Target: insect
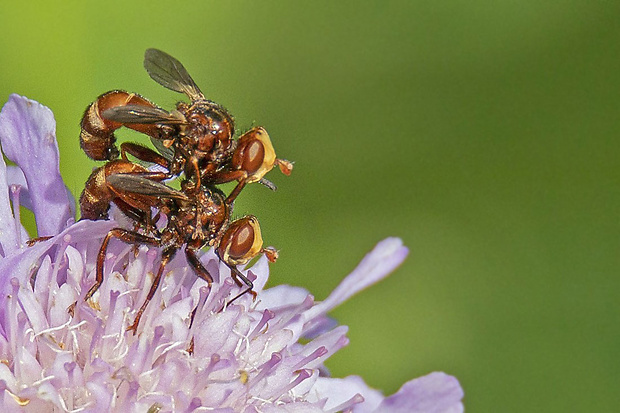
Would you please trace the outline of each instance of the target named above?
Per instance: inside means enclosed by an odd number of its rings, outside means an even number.
[[[108,211],[112,202],[127,216],[137,223],[152,227],[151,216],[151,208],[153,200],[110,184],[108,178],[115,174],[129,174],[138,175],[156,181],[161,181],[167,178],[167,172],[152,172],[142,165],[125,160],[117,160],[108,161],[104,166],[94,170],[88,179],[82,192],[80,198],[81,219],[88,219],[93,220],[108,219]]]
[[[184,248],[187,259],[197,275],[211,285],[212,278],[197,257],[196,252],[204,247],[213,247],[217,255],[230,269],[236,284],[247,287],[229,302],[252,290],[253,284],[236,268],[263,252],[272,263],[278,256],[276,249],[262,247],[262,238],[258,221],[253,215],[232,221],[230,217],[235,199],[248,183],[260,182],[273,189],[274,185],[263,177],[276,165],[288,176],[294,167],[291,162],[277,158],[267,130],[257,126],[234,140],[234,120],[225,108],[205,97],[181,63],[170,55],[156,49],[147,49],[143,65],[151,77],[161,85],[189,97],[190,103],[179,102],[173,111],[164,110],[140,95],[117,90],[104,93],[86,109],[81,122],[80,145],[91,159],[109,161],[92,173],[80,198],[80,207],[83,219],[106,219],[111,202],[135,223],[134,229],[114,228],[105,237],[98,254],[95,283],[86,294],[85,299],[91,298],[103,281],[104,260],[109,242],[113,237],[134,245],[144,244],[162,247],[161,263],[150,290],[130,329],[135,332],[143,312],[155,293],[166,265],[179,250]],[[124,126],[149,136],[156,150],[139,144],[126,142],[117,147],[114,131]],[[137,163],[129,161],[128,154],[138,160],[161,166],[160,170],[152,171]],[[182,175],[180,191],[161,182]],[[226,196],[216,185],[237,181],[235,188]],[[163,214],[167,223],[162,228],[155,225]]]
[[[273,184],[263,178],[276,164],[285,175],[290,175],[293,166],[291,162],[277,158],[269,136],[264,128],[258,127],[246,132],[237,140],[232,139],[235,131],[233,118],[224,107],[206,98],[182,64],[171,56],[157,49],[148,49],[145,53],[144,66],[151,78],[164,87],[186,95],[192,103],[179,102],[174,110],[166,111],[140,95],[119,90],[110,91],[100,96],[86,109],[81,122],[80,144],[85,153],[94,160],[110,160],[119,157],[114,131],[123,126],[148,135],[157,151],[135,143],[124,143],[120,145],[120,155],[125,160],[129,154],[140,160],[158,164],[169,170],[169,178],[184,173],[190,190],[205,185],[239,181],[229,196],[233,200],[247,183],[260,182],[275,190]]]
[[[114,203],[127,215],[144,226],[143,232],[114,227],[104,238],[97,257],[96,268],[96,280],[83,299],[89,300],[103,283],[104,262],[108,245],[111,239],[117,238],[127,243],[138,245],[145,244],[162,248],[160,264],[145,301],[137,312],[133,324],[127,329],[136,332],[141,317],[157,289],[166,266],[179,250],[184,247],[186,257],[196,274],[211,286],[213,279],[196,255],[197,251],[205,247],[214,247],[217,256],[230,268],[233,277],[239,286],[243,284],[247,287],[229,302],[252,290],[253,283],[237,269],[237,265],[244,264],[263,252],[272,263],[277,259],[279,253],[272,247],[263,248],[263,242],[258,220],[252,214],[233,221],[230,219],[232,207],[220,190],[214,187],[201,186],[198,191],[184,179],[181,183],[181,190],[174,189],[160,182],[165,173],[151,172],[140,165],[124,160],[112,160],[92,173],[80,198],[80,206],[83,216],[96,219],[106,218],[110,203]],[[156,215],[165,214],[167,221],[163,228],[156,228],[151,206],[157,210]],[[192,187],[191,194],[186,191],[188,186]],[[74,305],[68,310],[73,313]]]

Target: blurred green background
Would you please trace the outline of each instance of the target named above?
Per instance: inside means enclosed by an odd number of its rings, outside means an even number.
[[[280,188],[275,194],[257,184],[245,190],[235,210],[258,215],[266,242],[281,248],[281,260],[272,266],[271,285],[286,283],[305,286],[322,300],[379,239],[399,235],[412,252],[397,272],[332,313],[350,329],[351,344],[328,362],[334,376],[361,374],[369,384],[390,394],[408,379],[439,369],[458,376],[464,388],[469,412],[567,412],[618,411],[620,375],[619,181],[620,3],[609,1],[449,1],[285,2],[139,1],[4,2],[0,8],[0,99],[3,103],[11,92],[25,95],[50,107],[56,115],[63,176],[76,197],[94,165],[78,148],[79,121],[85,107],[101,93],[117,87],[141,93],[167,109],[182,97],[153,83],[141,66],[145,48],[158,47],[181,60],[208,97],[223,104],[235,115],[239,129],[265,125],[280,156],[297,161],[290,178],[273,171],[269,176]],[[145,140],[129,133],[120,134],[127,139]]]

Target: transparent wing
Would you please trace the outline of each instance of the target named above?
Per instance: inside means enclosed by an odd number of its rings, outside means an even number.
[[[155,148],[156,148],[161,155],[169,161],[172,161],[174,157],[174,151],[171,147],[166,147],[161,140],[151,137],[150,139]]]
[[[167,88],[177,92],[186,94],[191,100],[204,99],[204,96],[184,67],[177,59],[160,50],[151,48],[145,51],[144,66],[151,78],[161,85]]]
[[[184,123],[184,120],[174,116],[166,110],[159,108],[140,105],[133,105],[129,105],[113,107],[105,110],[101,113],[101,116],[106,119],[122,123],[151,124],[159,123],[164,124],[177,124]]]
[[[189,199],[184,193],[159,182],[148,179],[139,175],[127,174],[112,174],[107,177],[108,184],[119,190],[126,191],[138,194],[150,196],[176,199],[188,201]]]

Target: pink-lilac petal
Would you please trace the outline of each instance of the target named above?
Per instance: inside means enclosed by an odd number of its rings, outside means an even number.
[[[253,282],[254,286],[253,290],[258,293],[262,292],[268,280],[267,276],[269,272],[268,265],[268,260],[265,256],[261,256],[256,262],[256,263],[249,268],[248,272],[257,278]]]
[[[360,291],[379,281],[384,278],[400,266],[408,254],[408,248],[404,247],[401,239],[395,237],[391,237],[379,242],[362,260],[358,265],[338,286],[326,299],[309,310],[304,315],[307,320],[311,320],[321,314],[325,314]]]
[[[23,171],[27,181],[39,236],[49,236],[57,234],[66,227],[68,223],[74,216],[74,209],[73,200],[63,181],[59,171],[59,154],[55,136],[56,128],[54,116],[50,109],[37,102],[18,95],[12,94],[0,113],[0,142],[4,153],[8,159],[16,163]]]
[[[7,166],[2,156],[0,156],[0,256],[4,257],[14,251],[19,247],[18,242],[18,233],[16,227],[16,223],[14,218],[10,201]]]
[[[265,309],[275,310],[280,309],[286,310],[290,308],[299,306],[310,294],[305,288],[286,285],[278,285],[265,290],[257,299],[256,308],[260,310]]]
[[[7,296],[11,291],[11,278],[16,278],[22,284],[26,283],[37,269],[45,255],[51,249],[63,242],[63,238],[68,235],[77,243],[85,243],[94,239],[101,239],[115,224],[110,221],[80,221],[66,229],[58,235],[48,240],[36,243],[32,247],[16,250],[9,256],[0,259],[0,326],[5,325],[11,321],[6,319],[6,303]]]
[[[326,409],[331,409],[351,399],[357,394],[361,395],[365,400],[354,407],[354,413],[373,413],[385,397],[377,390],[370,388],[360,376],[350,376],[343,378],[320,377],[317,381],[313,393],[311,393],[312,399],[317,398],[323,398],[327,399]]]
[[[116,239],[109,243],[104,261],[104,281],[88,303],[82,299],[94,281],[95,269],[102,240],[114,226],[132,225],[126,220],[82,221],[67,227],[36,212],[42,202],[51,201],[45,191],[64,185],[31,185],[33,161],[14,159],[22,169],[0,163],[0,192],[9,192],[0,202],[0,342],[0,411],[146,412],[167,411],[189,412],[206,411],[223,413],[312,412],[419,412],[454,413],[462,411],[462,390],[456,379],[439,372],[407,383],[395,395],[385,398],[357,377],[331,379],[324,364],[327,358],[348,344],[347,329],[327,316],[328,311],[364,288],[380,280],[400,264],[408,252],[399,239],[391,238],[380,243],[324,302],[317,304],[305,289],[283,286],[264,290],[269,271],[266,257],[260,258],[254,266],[240,270],[255,283],[256,301],[248,294],[230,302],[243,288],[232,281],[229,268],[210,250],[198,257],[213,277],[212,286],[196,276],[181,252],[167,265],[159,287],[143,315],[136,335],[126,331],[144,300],[159,264],[159,249],[142,246],[136,249]],[[50,155],[49,146],[36,153],[19,139],[53,131],[54,123],[47,108],[13,94],[0,115],[1,142],[7,151]],[[18,211],[20,204],[34,207],[38,223],[47,228],[58,227],[52,238],[26,248]],[[51,147],[51,165],[58,168],[57,147]]]
[[[384,399],[376,411],[378,413],[460,413],[465,410],[461,401],[464,395],[463,391],[457,379],[442,372],[435,372],[410,381],[404,384],[397,393]]]
[[[6,169],[6,179],[9,187],[14,186],[20,186],[20,205],[30,210],[33,210],[32,204],[30,198],[28,187],[23,171],[18,166],[9,165]]]

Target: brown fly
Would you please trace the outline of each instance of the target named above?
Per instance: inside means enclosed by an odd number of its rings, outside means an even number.
[[[106,219],[110,203],[114,203],[128,216],[133,218],[143,229],[128,230],[120,227],[110,230],[102,242],[96,261],[96,280],[83,299],[90,299],[103,282],[105,256],[110,239],[117,238],[127,243],[137,245],[152,245],[162,249],[160,264],[145,301],[138,311],[133,323],[128,329],[136,332],[141,316],[157,290],[166,266],[179,250],[183,248],[187,259],[197,275],[211,286],[213,278],[199,260],[196,252],[205,247],[214,247],[217,256],[230,268],[232,275],[238,285],[246,285],[245,289],[232,299],[229,303],[248,292],[252,292],[253,283],[235,267],[244,264],[263,252],[273,263],[277,258],[277,251],[270,247],[264,248],[258,219],[251,215],[231,221],[232,204],[227,201],[223,193],[218,188],[201,186],[198,191],[184,179],[181,183],[181,190],[174,189],[158,181],[164,174],[149,171],[139,165],[123,160],[114,160],[93,172],[80,199],[82,214],[92,219]],[[161,214],[166,216],[166,224],[161,228],[156,227],[156,221]],[[190,195],[185,190],[188,185],[193,187]],[[69,310],[73,312],[74,306]]]
[[[96,160],[111,160],[119,156],[114,131],[123,126],[140,132],[149,136],[157,151],[135,143],[124,143],[120,145],[120,154],[124,160],[129,154],[142,161],[159,164],[169,171],[169,178],[184,173],[188,182],[188,189],[206,185],[237,181],[238,185],[229,196],[233,200],[247,183],[261,182],[273,189],[274,185],[262,177],[276,165],[288,176],[293,166],[291,162],[277,158],[273,146],[265,129],[258,127],[246,132],[238,140],[232,139],[235,131],[233,118],[224,107],[206,98],[182,64],[177,59],[157,49],[148,49],[145,54],[144,66],[151,78],[164,87],[186,95],[191,103],[179,102],[174,110],[166,111],[140,95],[118,90],[108,92],[102,95],[87,108],[82,119],[80,139],[81,146],[88,156]]]

